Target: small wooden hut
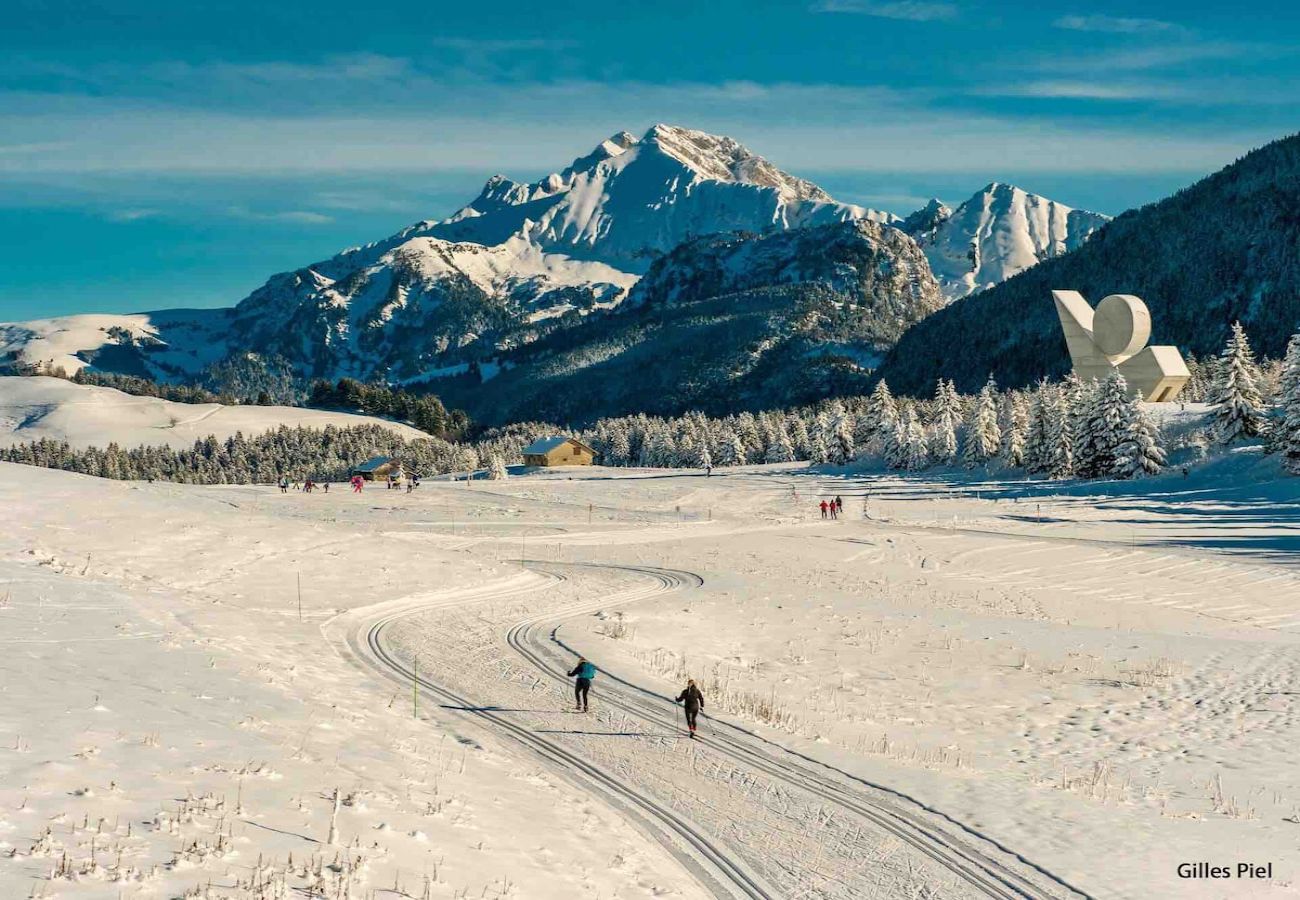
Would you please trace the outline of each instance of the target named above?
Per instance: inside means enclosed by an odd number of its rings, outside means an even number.
[[[399,477],[403,476],[403,469],[401,461],[391,457],[379,456],[370,459],[352,469],[352,475],[360,477],[368,481],[386,481],[395,475]]]
[[[563,436],[552,436],[535,441],[523,450],[525,464],[529,466],[545,467],[566,466],[593,466],[597,454],[593,449],[575,438]]]

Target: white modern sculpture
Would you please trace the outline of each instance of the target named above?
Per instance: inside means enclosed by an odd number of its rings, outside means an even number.
[[[1145,304],[1138,296],[1119,294],[1107,296],[1093,309],[1079,292],[1054,290],[1052,294],[1076,374],[1082,379],[1105,379],[1114,368],[1124,375],[1131,391],[1140,391],[1144,398],[1155,403],[1173,400],[1189,380],[1190,373],[1178,349],[1172,346],[1146,346],[1151,334],[1151,316]]]

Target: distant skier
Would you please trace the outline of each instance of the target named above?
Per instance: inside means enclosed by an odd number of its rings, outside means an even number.
[[[696,733],[696,722],[698,714],[704,707],[704,697],[693,679],[688,679],[687,685],[674,702],[683,703],[690,737],[695,739]]]
[[[820,507],[821,515],[822,519],[828,519],[828,514],[829,504],[823,499],[820,503]]]
[[[843,513],[843,502],[841,497],[837,495],[834,501],[837,511],[837,512]]]
[[[351,480],[354,493],[361,493],[363,488],[363,481],[362,477],[358,475],[354,475]]]
[[[833,499],[829,504],[830,519],[837,519],[838,515],[838,511],[837,506]]]
[[[330,484],[327,480],[322,486],[324,493],[328,493],[329,491]]]
[[[576,677],[575,688],[575,711],[588,712],[588,694],[593,680],[597,672],[596,667],[583,657],[579,657],[578,662],[574,669],[568,673],[569,677]]]
[[[288,490],[290,484],[289,480],[286,476],[282,476],[279,481],[279,487],[282,494],[286,494]]]

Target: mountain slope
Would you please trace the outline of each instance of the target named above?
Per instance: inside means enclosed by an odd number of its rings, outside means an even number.
[[[1300,321],[1300,136],[1291,136],[1266,146],[1167,199],[1117,217],[1076,250],[1045,261],[997,286],[957,301],[911,329],[890,353],[882,373],[896,389],[914,393],[929,391],[938,375],[955,378],[960,389],[973,390],[991,373],[1004,385],[1025,385],[1044,375],[1060,375],[1068,369],[1068,357],[1050,294],[1051,289],[1078,289],[1094,304],[1110,293],[1134,293],[1145,299],[1153,317],[1153,343],[1171,343],[1198,355],[1219,352],[1232,320],[1242,320],[1258,352],[1277,357]]]
[[[1104,215],[1071,208],[1011,185],[992,182],[952,211],[935,200],[898,225],[919,241],[948,300],[955,299],[992,286],[1036,264],[1079,247],[1109,219]]]
[[[427,234],[449,240],[495,245],[511,235],[521,235],[543,250],[603,262],[628,272],[643,273],[655,257],[695,236],[737,230],[785,229],[862,218],[885,223],[894,219],[889,214],[837,202],[816,185],[783,172],[730,138],[659,124],[638,140],[624,131],[603,142],[594,152],[575,161],[569,168],[533,184],[522,184],[497,176],[489,181],[477,199],[445,221],[428,225]]]
[[[0,446],[46,439],[66,442],[75,447],[106,446],[111,443],[127,448],[143,445],[187,448],[211,434],[223,440],[241,431],[247,438],[283,426],[301,426],[317,428],[380,425],[407,439],[427,437],[424,433],[403,424],[369,416],[296,407],[178,403],[158,398],[128,395],[112,388],[79,384],[52,377],[0,377]]]
[[[611,138],[561,172],[528,186],[495,176],[474,202],[443,222],[422,222],[378,243],[351,250],[297,272],[277,275],[239,304],[235,313],[235,345],[287,358],[305,375],[333,377],[343,374],[401,380],[492,356],[499,347],[532,339],[532,324],[573,314],[578,317],[614,308],[651,261],[694,235],[732,229],[771,230],[885,215],[834,201],[816,185],[784,173],[731,139],[658,124],[639,140],[624,132]]]
[[[905,329],[942,305],[942,297],[918,246],[899,230],[860,220],[758,236],[751,234],[712,235],[688,242],[656,261],[618,311],[574,329],[557,330],[504,353],[488,380],[474,374],[431,381],[431,388],[447,402],[490,424],[531,417],[573,422],[633,412],[676,414],[692,408],[716,412],[808,402],[865,388],[870,366]]]

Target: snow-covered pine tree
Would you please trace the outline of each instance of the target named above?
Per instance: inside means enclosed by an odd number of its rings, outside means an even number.
[[[491,480],[507,480],[508,476],[507,468],[503,458],[499,453],[494,453],[491,457],[489,467],[489,476]]]
[[[724,436],[723,449],[723,465],[732,466],[745,465],[747,460],[745,443],[738,433],[733,431]]]
[[[840,413],[832,423],[831,434],[829,445],[829,461],[835,465],[846,465],[854,459],[855,451],[852,417],[846,413]]]
[[[791,438],[784,427],[779,426],[775,429],[774,440],[768,448],[764,461],[768,463],[781,463],[794,461],[797,457]]]
[[[1013,392],[1009,396],[1005,427],[1003,434],[1002,459],[1009,468],[1019,468],[1025,466],[1025,448],[1026,434],[1029,428],[1028,419],[1028,412],[1025,399],[1020,392]]]
[[[1276,432],[1273,442],[1276,452],[1282,453],[1286,469],[1293,474],[1300,475],[1300,333],[1292,336],[1288,344],[1279,381],[1279,417],[1275,425]]]
[[[998,419],[996,384],[991,375],[980,393],[972,410],[964,437],[963,456],[963,463],[968,468],[984,465],[996,455],[1001,445],[1001,430]]]
[[[958,450],[957,430],[961,420],[961,403],[953,383],[940,378],[936,383],[935,398],[935,418],[930,443],[929,454],[935,463],[942,465],[951,465],[956,461]]]
[[[867,416],[874,439],[873,445],[866,448],[871,452],[878,452],[888,455],[889,445],[893,443],[899,418],[899,414],[896,401],[886,381],[882,379],[877,383],[868,399],[867,408]]]
[[[797,459],[810,459],[812,452],[812,442],[807,425],[803,417],[796,413],[792,413],[788,420],[788,429],[791,441],[794,447]]]
[[[1116,368],[1100,385],[1093,400],[1081,440],[1076,439],[1076,445],[1081,447],[1083,463],[1076,463],[1077,474],[1086,477],[1111,477],[1115,474],[1118,447],[1124,438],[1130,403],[1126,380]]]
[[[930,463],[925,432],[918,419],[914,405],[909,404],[903,413],[901,425],[902,437],[901,459],[902,467],[909,471],[919,471],[927,467]]]
[[[1211,401],[1216,405],[1214,416],[1216,439],[1225,446],[1237,440],[1260,436],[1265,430],[1263,403],[1259,387],[1260,373],[1243,327],[1236,321],[1220,359],[1218,375]]]
[[[907,460],[907,443],[908,439],[907,422],[907,413],[911,408],[910,404],[900,412],[894,425],[893,431],[884,443],[882,457],[886,466],[892,469],[905,469]]]
[[[1049,437],[1051,433],[1051,425],[1050,412],[1054,391],[1043,379],[1039,382],[1031,396],[1024,452],[1024,463],[1027,471],[1034,474],[1042,474],[1050,470],[1049,455]]]
[[[1065,380],[1062,387],[1065,433],[1069,440],[1069,452],[1071,461],[1070,474],[1090,478],[1091,460],[1090,451],[1087,444],[1087,437],[1093,405],[1100,390],[1100,384],[1095,378],[1084,384],[1072,372]]]
[[[1166,464],[1166,454],[1160,443],[1160,432],[1142,404],[1141,392],[1127,400],[1122,438],[1115,452],[1115,460],[1112,473],[1116,478],[1129,479],[1158,474]]]
[[[696,441],[693,449],[694,454],[693,467],[708,470],[713,467],[713,461],[708,439],[702,435]]]

